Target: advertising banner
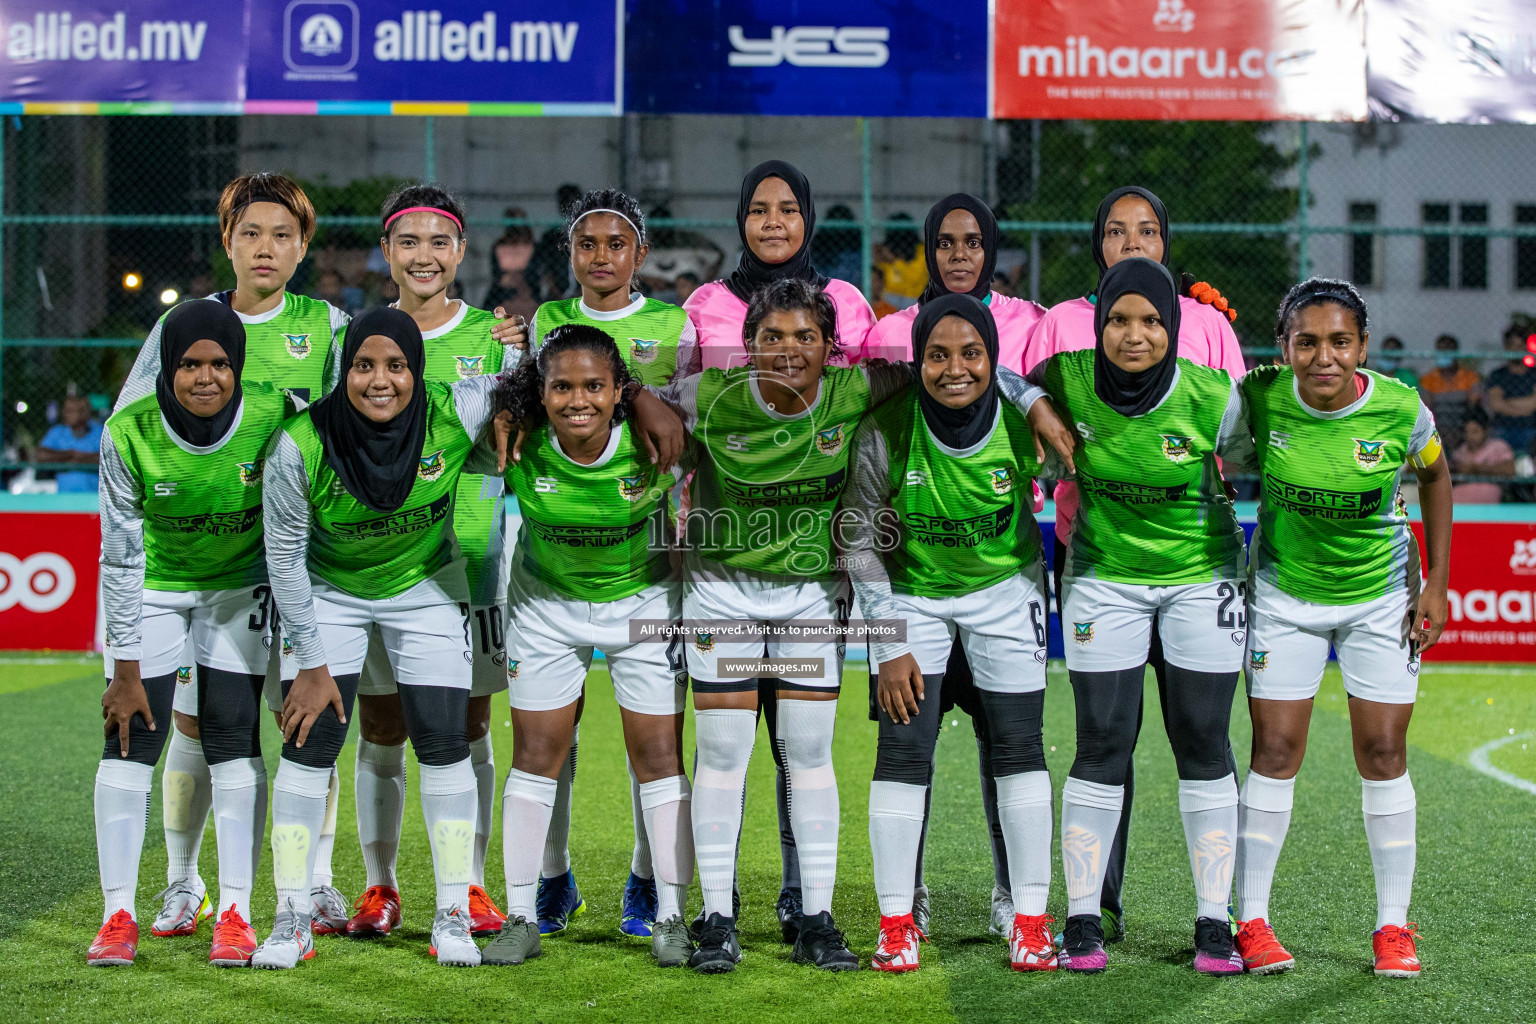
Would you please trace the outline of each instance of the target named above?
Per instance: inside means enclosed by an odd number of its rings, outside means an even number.
[[[986,117],[988,6],[985,0],[768,0],[631,0],[626,30],[626,101],[629,109],[649,113]]]
[[[1536,523],[1456,522],[1453,527],[1452,556],[1449,593],[1449,618],[1440,642],[1425,655],[1425,660],[1454,662],[1465,661],[1536,662]],[[1415,527],[1422,547],[1422,528],[1416,522]]]
[[[1445,122],[1536,122],[1536,0],[1483,0],[1474,4],[1457,4],[1439,0],[1371,0],[1366,29],[1371,116],[1390,120],[1415,119]]]
[[[246,45],[244,10],[237,4],[231,17],[226,9],[211,17],[215,5],[159,0],[99,3],[88,0],[0,0],[0,102],[29,104],[118,103],[217,104],[237,111],[244,96]]]
[[[361,104],[356,113],[400,113],[618,113],[622,108],[622,0],[435,0],[432,6],[373,0],[249,0],[250,42],[247,112],[313,112],[316,103],[343,101]],[[400,108],[401,103],[425,104],[419,111]]]
[[[90,650],[92,646],[97,618],[97,592],[100,539],[99,515],[88,513],[0,512],[0,649]]]
[[[1364,0],[1098,0],[996,0],[994,25],[992,115],[999,118],[1059,118],[1213,120],[1358,120],[1366,117]]]

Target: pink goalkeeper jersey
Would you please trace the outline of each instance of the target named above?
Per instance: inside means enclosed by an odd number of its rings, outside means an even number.
[[[1226,315],[1193,298],[1180,296],[1181,317],[1177,355],[1199,364],[1227,371],[1234,381],[1240,379],[1246,370],[1238,340]],[[1058,304],[1046,312],[1031,335],[1026,348],[1023,372],[1027,374],[1051,356],[1061,352],[1092,348],[1096,342],[1094,323],[1095,305],[1084,298],[1076,298]],[[1070,539],[1072,523],[1079,506],[1076,484],[1062,480],[1057,484],[1054,496],[1056,504],[1056,535],[1066,544]]]
[[[1044,307],[1032,301],[1001,295],[994,291],[989,293],[987,303],[997,325],[1000,346],[998,363],[1021,375],[1025,374],[1024,357],[1036,326],[1047,313]],[[866,339],[861,358],[881,358],[892,361],[912,361],[912,328],[919,310],[917,305],[880,318]]]
[[[701,285],[683,304],[697,331],[703,368],[726,368],[745,365],[746,358],[743,332],[748,306],[730,290],[722,279]],[[868,302],[860,291],[850,283],[833,278],[824,288],[836,308],[838,335],[844,357],[834,361],[834,365],[848,365],[859,360],[864,348],[866,336],[875,324],[874,315]]]

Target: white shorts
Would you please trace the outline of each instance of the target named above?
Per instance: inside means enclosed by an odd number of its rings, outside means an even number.
[[[507,689],[505,630],[506,616],[501,605],[470,605],[471,651],[473,659],[471,697],[490,696]],[[390,667],[390,660],[380,639],[379,630],[376,626],[370,635],[369,646],[359,683],[358,694],[362,696],[387,695],[397,693],[397,685]]]
[[[331,675],[361,674],[375,627],[395,680],[404,685],[427,685],[469,690],[472,684],[470,609],[461,561],[446,566],[437,575],[390,599],[373,600],[352,596],[311,575],[311,585],[321,641],[325,648]],[[284,681],[295,679],[299,667],[287,644],[283,644],[282,675]]]
[[[851,592],[846,579],[782,583],[765,581],[741,582],[716,578],[690,581],[683,588],[683,620],[728,620],[773,626],[796,620],[832,620],[846,626],[851,610]],[[687,665],[695,690],[721,692],[757,690],[757,677],[723,676],[720,664],[721,659],[780,658],[820,665],[816,675],[780,679],[781,686],[794,689],[839,689],[847,638],[799,640],[792,638],[722,639],[710,631],[696,630],[686,643]]]
[[[687,682],[678,638],[633,642],[630,632],[630,620],[645,619],[676,623],[681,613],[680,584],[657,584],[631,597],[609,602],[572,600],[514,567],[508,590],[510,628],[507,635],[507,672],[510,706],[523,711],[548,711],[566,707],[580,699],[595,649],[604,653],[619,706],[635,714],[674,715],[684,711]]]
[[[1248,696],[1267,700],[1307,700],[1317,695],[1327,662],[1330,644],[1336,650],[1346,692],[1353,697],[1385,704],[1412,704],[1416,698],[1419,663],[1407,643],[1418,595],[1415,587],[1359,604],[1327,605],[1307,602],[1286,594],[1273,584],[1260,580],[1255,582],[1250,598],[1248,655],[1245,672]]]
[[[178,592],[145,589],[142,602],[140,675],[147,678],[174,672],[178,675],[173,710],[196,717],[198,703],[196,664],[246,675],[264,671],[271,634],[266,586],[225,590]],[[104,658],[105,677],[112,678],[112,659]]]
[[[1135,668],[1147,662],[1152,622],[1156,615],[1161,642],[1167,662],[1179,667],[1213,673],[1240,671],[1247,640],[1246,582],[1240,579],[1167,586],[1146,586],[1079,577],[1062,580],[1062,624],[1068,670],[1100,672]]]
[[[991,692],[1022,693],[1039,691],[1046,687],[1046,626],[1048,605],[1041,579],[1022,573],[993,586],[958,597],[940,598],[894,594],[899,616],[905,619],[907,643],[924,676],[944,673],[957,628],[977,687]]]

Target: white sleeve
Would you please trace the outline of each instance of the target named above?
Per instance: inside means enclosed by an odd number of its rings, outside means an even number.
[[[890,362],[878,358],[861,361],[857,368],[864,376],[870,391],[870,407],[878,406],[891,398],[904,393],[917,382],[917,375],[909,362]]]
[[[649,387],[645,389],[681,412],[685,428],[691,433],[696,429],[699,417],[698,406],[698,393],[703,373],[696,373],[685,376],[676,376],[662,388]]]
[[[327,657],[318,629],[307,565],[311,512],[308,496],[309,482],[302,455],[294,441],[285,431],[279,430],[270,449],[263,475],[263,521],[266,559],[270,586],[278,608],[283,636],[290,643],[300,669],[312,669],[326,664]]]
[[[999,366],[996,369],[999,391],[1003,400],[1014,406],[1023,414],[1027,416],[1035,402],[1046,395],[1044,389],[1030,382],[1007,367]]]
[[[679,336],[676,362],[673,377],[675,379],[696,374],[702,372],[702,349],[699,343],[697,330],[690,317],[686,317]]]
[[[346,313],[328,303],[331,332],[331,344],[327,353],[326,364],[322,378],[321,395],[316,398],[329,394],[339,383],[343,376],[341,362],[346,330],[352,318]]]
[[[478,441],[496,411],[496,393],[502,376],[485,374],[458,381],[451,386],[455,410],[466,434],[473,440]]]
[[[1230,395],[1219,429],[1216,445],[1216,453],[1222,460],[1225,471],[1246,471],[1255,468],[1257,464],[1256,452],[1245,400],[1238,384],[1234,381],[1231,385]]]
[[[114,412],[153,392],[159,372],[160,337],[163,321],[163,316],[151,329],[137,356],[123,384],[114,407]]]
[[[879,553],[880,523],[883,517],[890,516],[889,455],[884,435],[870,419],[865,419],[855,434],[851,456],[851,470],[835,531],[842,544],[848,572],[864,620],[897,620],[900,616],[894,598],[888,574]],[[878,665],[911,652],[907,641],[869,639],[870,657]]]
[[[1421,398],[1414,428],[1410,436],[1408,460],[1412,466],[1423,469],[1432,465],[1442,452],[1442,448],[1434,415]]]
[[[142,655],[142,606],[145,576],[145,554],[143,540],[142,488],[140,482],[133,477],[116,446],[110,431],[102,430],[99,472],[99,505],[101,524],[101,591],[106,628],[106,656],[114,661],[139,661]]]

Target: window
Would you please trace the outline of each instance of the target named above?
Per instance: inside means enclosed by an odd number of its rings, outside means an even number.
[[[1451,238],[1446,234],[1422,236],[1423,260],[1421,286],[1426,289],[1437,288],[1449,288],[1451,280]],[[1422,222],[1426,227],[1433,226],[1449,225],[1451,206],[1447,203],[1424,203],[1421,208]]]
[[[1459,260],[1459,287],[1463,289],[1486,289],[1488,285],[1488,239],[1486,235],[1463,235],[1458,238]],[[1484,203],[1461,203],[1458,210],[1460,224],[1464,226],[1486,227],[1488,223],[1488,206]]]
[[[1379,284],[1376,278],[1376,236],[1363,229],[1348,235],[1348,272],[1350,281],[1365,288]],[[1374,226],[1378,219],[1378,208],[1375,202],[1351,202],[1348,208],[1348,218],[1351,226],[1362,225]]]
[[[1520,289],[1536,289],[1536,235],[1514,238],[1515,288]],[[1536,204],[1521,204],[1515,206],[1514,223],[1517,228],[1536,229]]]

